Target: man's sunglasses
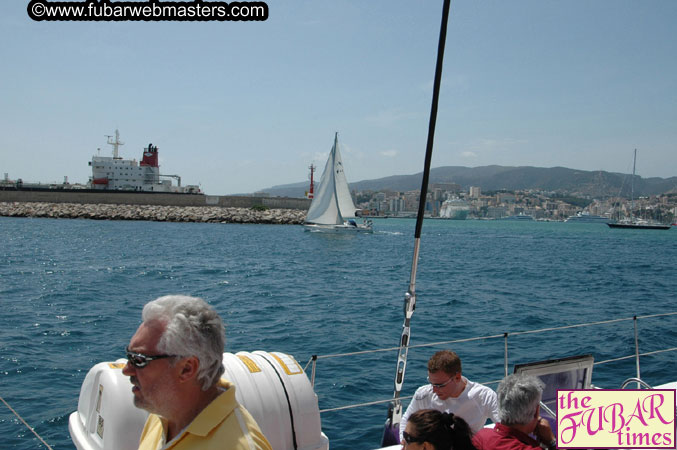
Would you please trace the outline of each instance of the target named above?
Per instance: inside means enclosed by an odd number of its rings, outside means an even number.
[[[420,437],[416,437],[412,436],[405,431],[403,433],[403,437],[404,441],[408,444],[417,443],[422,443],[426,441]]]
[[[129,346],[126,349],[126,355],[127,359],[131,365],[138,369],[143,368],[148,365],[148,363],[154,360],[158,359],[176,357],[176,355],[146,355],[130,351]]]
[[[455,374],[453,374],[446,382],[439,384],[438,384],[430,382],[430,378],[428,376],[427,380],[431,385],[434,389],[435,388],[441,389],[442,388],[451,382],[455,376]]]

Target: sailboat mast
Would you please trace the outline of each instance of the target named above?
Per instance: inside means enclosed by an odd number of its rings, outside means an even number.
[[[633,168],[633,173],[631,183],[631,208],[630,215],[632,219],[634,212],[634,185],[635,177],[636,163],[636,159],[637,149],[634,149]]]
[[[338,224],[342,224],[344,221],[343,215],[340,208],[340,204],[337,187],[337,183],[335,181],[333,185],[334,191],[334,198],[337,206],[338,212]],[[338,146],[338,132],[335,132],[335,140],[334,145],[331,152],[332,165],[333,171],[333,176],[336,177],[336,154]]]
[[[402,415],[402,403],[400,397],[404,379],[410,336],[410,321],[415,310],[416,298],[415,290],[416,276],[420,245],[420,238],[425,209],[434,138],[438,107],[439,94],[441,83],[446,36],[450,4],[450,0],[444,0],[440,30],[432,100],[424,167],[415,232],[414,250],[409,288],[405,294],[404,305],[405,317],[400,342],[395,377],[393,399],[390,404],[382,438],[382,447],[399,444],[399,426]]]

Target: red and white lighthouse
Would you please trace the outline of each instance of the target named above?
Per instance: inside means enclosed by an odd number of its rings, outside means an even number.
[[[309,167],[310,171],[310,185],[309,190],[307,193],[307,198],[312,199],[314,198],[314,174],[315,166],[311,164]]]

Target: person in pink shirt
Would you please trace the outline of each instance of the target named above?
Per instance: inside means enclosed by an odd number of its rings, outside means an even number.
[[[556,439],[548,421],[540,417],[540,402],[544,386],[543,382],[536,377],[520,374],[506,376],[497,388],[499,415],[499,422],[492,428],[484,428],[475,434],[472,441],[477,450],[538,450],[544,449],[552,450],[556,449]],[[537,439],[532,438],[530,433]]]

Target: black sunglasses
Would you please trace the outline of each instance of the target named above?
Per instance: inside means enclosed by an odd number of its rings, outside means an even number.
[[[423,443],[426,441],[420,437],[416,437],[412,436],[405,431],[403,433],[403,437],[404,441],[408,444],[417,443]]]
[[[150,356],[130,351],[128,346],[126,349],[126,357],[130,364],[136,368],[143,368],[148,365],[148,363],[154,360],[159,359],[165,358],[176,357],[176,355],[154,355]]]
[[[427,377],[427,381],[430,383],[433,388],[437,388],[440,389],[444,387],[448,384],[454,379],[455,375],[455,374],[451,376],[446,382],[438,384],[434,383],[431,382],[429,377]]]

